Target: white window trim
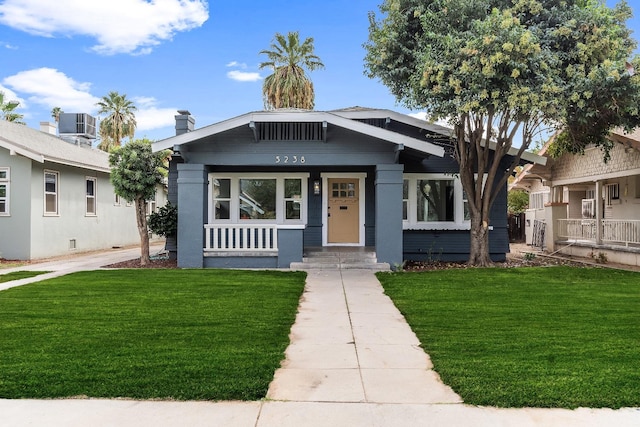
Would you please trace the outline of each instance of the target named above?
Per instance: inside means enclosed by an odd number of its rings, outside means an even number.
[[[307,223],[308,183],[309,173],[268,173],[210,173],[208,177],[209,187],[208,192],[208,223],[225,224],[245,224],[243,225],[260,224],[296,225],[305,226]],[[276,219],[245,219],[241,220],[239,217],[239,183],[240,179],[276,179]],[[301,209],[300,219],[285,219],[285,215],[284,179],[302,179]],[[213,179],[230,179],[230,219],[215,219],[214,201],[213,192]]]
[[[5,185],[6,187],[6,193],[4,198],[5,204],[5,212],[0,212],[0,216],[10,216],[10,186],[11,188],[10,181],[10,167],[0,167],[0,171],[6,171],[6,178],[0,178],[0,184]]]
[[[85,216],[93,217],[97,216],[97,177],[86,176],[85,179]],[[94,193],[93,196],[89,196],[86,192],[86,185],[87,181],[93,181],[93,189]],[[88,212],[88,200],[93,197],[94,212]]]
[[[402,178],[409,181],[408,198],[408,219],[403,221],[403,230],[470,230],[470,220],[464,220],[464,209],[463,190],[461,180],[457,176],[449,174],[440,174],[406,173]],[[417,222],[417,180],[452,180],[454,185],[454,221]]]
[[[44,169],[43,174],[43,210],[44,216],[56,217],[60,216],[59,209],[60,182],[60,173],[57,171]],[[52,174],[56,176],[56,193],[55,191],[56,201],[55,212],[48,212],[46,204],[46,195],[55,193],[47,193],[46,188],[46,174]]]

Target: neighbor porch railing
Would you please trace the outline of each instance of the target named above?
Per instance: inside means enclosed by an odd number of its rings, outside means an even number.
[[[603,243],[628,246],[640,244],[640,220],[620,220],[606,219],[601,221],[601,239]],[[569,240],[582,241],[586,241],[596,243],[597,236],[596,233],[597,221],[594,219],[557,219],[558,237]]]
[[[224,252],[241,252],[245,251],[258,252],[273,252],[278,250],[278,243],[277,239],[278,231],[277,225],[255,225],[233,224],[205,224],[205,243],[204,252],[211,252],[215,251]]]

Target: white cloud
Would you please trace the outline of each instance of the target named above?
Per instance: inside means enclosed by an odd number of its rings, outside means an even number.
[[[262,78],[259,73],[255,72],[246,72],[235,70],[227,72],[227,75],[230,79],[242,82],[253,82],[261,80]]]
[[[90,83],[77,82],[56,69],[48,68],[39,68],[20,72],[3,79],[2,83],[9,86],[14,90],[28,95],[29,102],[47,107],[47,108],[60,107],[67,112],[83,112],[90,113],[96,110],[96,103],[100,99],[90,94]]]
[[[0,45],[5,48],[8,49],[13,50],[17,50],[18,48],[17,46],[11,45],[12,44],[6,42],[0,41]]]
[[[175,120],[174,116],[178,113],[176,108],[158,108],[156,99],[151,97],[135,97],[131,99],[136,103],[137,109],[135,113],[137,125],[136,132],[138,138],[142,131],[157,129],[175,125]]]
[[[234,67],[242,69],[246,69],[247,68],[247,64],[245,63],[240,63],[237,61],[232,61],[227,64],[226,63],[226,67]]]
[[[20,98],[15,92],[5,86],[4,86],[0,84],[0,92],[4,92],[4,100],[5,102],[10,101],[18,101],[20,104],[18,108],[26,108],[26,104],[24,99]]]
[[[92,47],[92,51],[107,55],[119,53],[146,54],[155,46],[166,40],[171,40],[176,33],[200,27],[208,18],[208,6],[206,0],[156,0],[151,2],[146,0],[55,0],[5,0],[0,6],[0,23],[31,34],[47,37],[81,35],[95,38],[99,43]]]

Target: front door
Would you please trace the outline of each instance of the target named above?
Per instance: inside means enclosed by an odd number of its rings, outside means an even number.
[[[327,242],[330,244],[358,244],[360,240],[359,231],[359,224],[360,220],[359,209],[359,178],[328,178],[328,202],[327,206],[328,224]]]

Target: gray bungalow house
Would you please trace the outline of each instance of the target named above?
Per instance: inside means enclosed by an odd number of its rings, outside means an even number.
[[[67,141],[55,135],[55,126],[46,122],[41,123],[41,131],[0,119],[0,258],[28,260],[64,255],[75,252],[103,249],[140,243],[133,206],[115,196],[110,180],[110,170],[107,153],[91,148],[90,143],[79,142],[77,135]],[[77,115],[82,118],[87,115]]]
[[[375,252],[378,261],[394,265],[406,260],[467,260],[469,250],[469,220],[466,198],[457,175],[458,166],[451,154],[450,129],[392,111],[356,107],[335,111],[282,110],[254,112],[194,130],[194,120],[188,111],[180,111],[176,118],[176,136],[154,143],[154,150],[173,149],[169,178],[169,200],[178,206],[178,231],[175,245],[169,244],[169,250],[176,252],[178,267],[289,267],[292,262],[299,262],[310,248],[337,246],[365,247]],[[505,187],[493,210],[490,236],[492,260],[504,260],[509,248]]]

